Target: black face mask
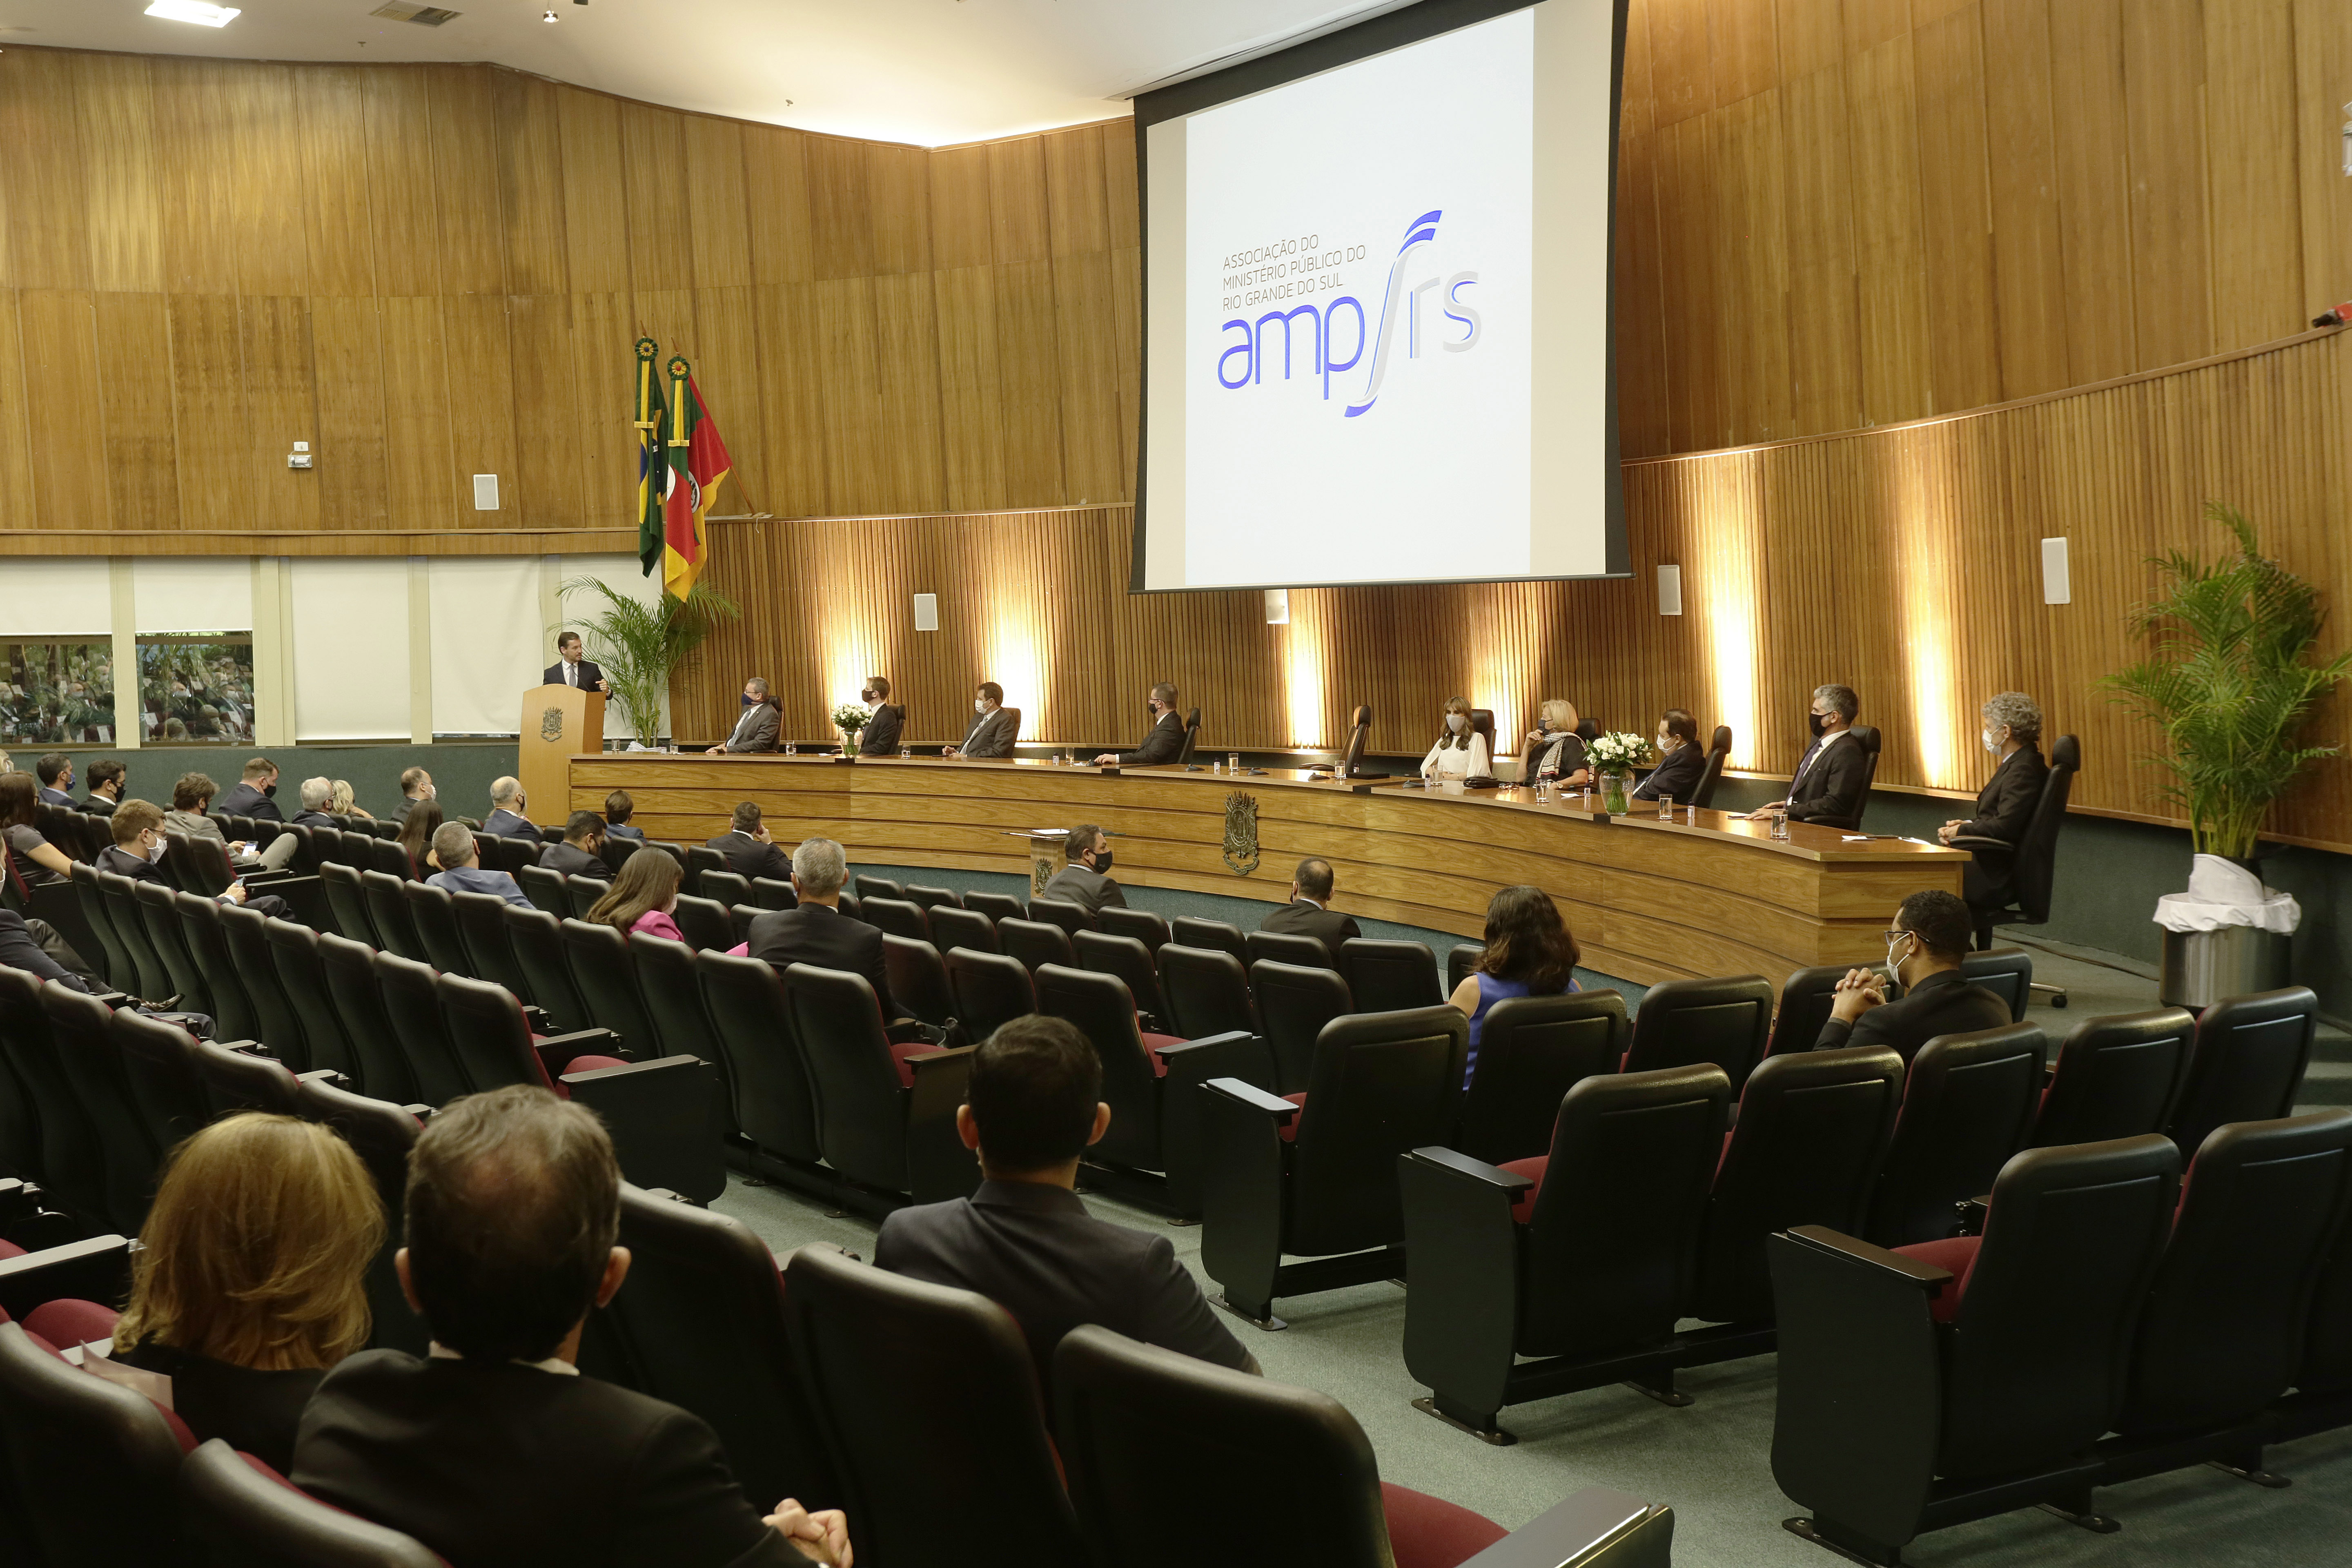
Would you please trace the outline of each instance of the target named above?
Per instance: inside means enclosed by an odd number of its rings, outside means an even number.
[[[757,704],[760,700],[745,694],[741,699],[741,707],[747,709]]]
[[[1093,868],[1099,875],[1108,875],[1111,868],[1113,858],[1113,851],[1107,847],[1096,852]]]
[[[1809,712],[1808,722],[1811,734],[1817,739],[1824,733],[1825,721],[1822,715]]]
[[[877,693],[870,689],[862,689],[859,695],[862,701],[872,703],[877,700]]]
[[[274,796],[277,791],[278,786],[274,782],[264,788],[262,792],[265,796]]]

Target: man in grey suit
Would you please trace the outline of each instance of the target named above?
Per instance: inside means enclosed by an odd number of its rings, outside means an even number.
[[[1066,867],[1048,881],[1039,897],[1078,904],[1093,916],[1106,906],[1127,907],[1122,889],[1108,875],[1114,857],[1106,834],[1096,825],[1083,825],[1068,829],[1064,843]]]
[[[769,682],[763,678],[754,676],[746,681],[742,692],[743,712],[729,741],[710,749],[710,754],[758,752],[772,752],[778,749],[781,726],[781,708],[771,699]]]
[[[1003,707],[1003,690],[998,682],[985,681],[977,688],[974,707],[975,716],[961,746],[944,747],[941,756],[949,758],[1009,758],[1017,737],[1018,717]]]

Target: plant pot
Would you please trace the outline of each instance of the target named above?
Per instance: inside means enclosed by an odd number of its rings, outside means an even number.
[[[2205,931],[2164,931],[2158,994],[2162,1004],[2200,1009],[2226,997],[2281,988],[2290,984],[2291,936],[2250,926],[2229,926]]]
[[[1599,774],[1602,795],[1602,810],[1612,816],[1624,815],[1628,810],[1627,790],[1632,777],[1628,773],[1615,771],[1603,771]]]

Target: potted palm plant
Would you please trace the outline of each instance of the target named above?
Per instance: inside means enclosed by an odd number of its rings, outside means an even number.
[[[2285,984],[2290,936],[2300,916],[2294,899],[2263,887],[2253,865],[2260,831],[2270,808],[2313,761],[2337,753],[2337,746],[2298,743],[2313,711],[2352,668],[2352,652],[2319,660],[2314,651],[2327,617],[2316,586],[2261,552],[2256,527],[2237,510],[2214,503],[2206,515],[2230,531],[2236,544],[2208,562],[2179,549],[2152,560],[2162,582],[2159,595],[2134,611],[2133,626],[2149,639],[2149,657],[2102,679],[2111,697],[2160,731],[2163,747],[2140,760],[2167,775],[2160,794],[2188,815],[2194,858],[2189,889],[2160,899],[2156,918],[2165,929],[2162,994],[2166,1002],[2189,1005]]]
[[[657,606],[647,605],[590,575],[566,579],[559,592],[567,602],[576,594],[588,596],[595,607],[573,621],[612,686],[613,700],[641,746],[650,750],[658,744],[663,703],[673,671],[726,620],[740,619],[740,607],[719,591],[696,583],[683,600],[665,593]]]

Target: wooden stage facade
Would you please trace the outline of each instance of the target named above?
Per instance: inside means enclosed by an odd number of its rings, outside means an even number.
[[[1031,874],[1029,831],[1094,822],[1114,835],[1115,879],[1130,889],[1169,888],[1280,904],[1298,859],[1319,854],[1336,868],[1336,906],[1360,915],[1478,938],[1490,896],[1504,886],[1528,881],[1554,894],[1577,934],[1587,967],[1643,984],[1682,977],[1759,973],[1776,983],[1794,967],[1884,959],[1881,933],[1903,897],[1927,888],[1958,892],[1967,853],[1907,840],[1848,841],[1839,830],[1791,822],[1787,841],[1773,841],[1767,824],[1706,810],[1662,823],[1647,802],[1616,819],[1513,787],[1482,791],[1315,780],[1294,771],[1236,775],[1165,767],[1111,770],[1045,762],[603,752],[572,757],[566,810],[599,810],[611,789],[627,789],[647,837],[695,845],[726,830],[735,803],[755,801],[780,845],[819,835],[842,841],[854,863]]]

